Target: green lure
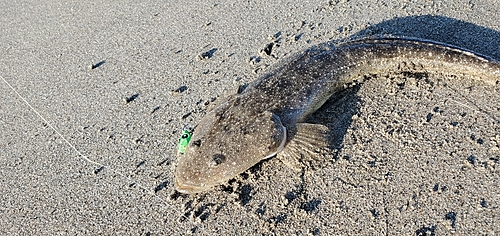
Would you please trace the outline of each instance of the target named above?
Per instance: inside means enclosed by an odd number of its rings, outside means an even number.
[[[178,153],[183,154],[184,154],[192,136],[192,132],[191,129],[187,128],[184,128],[181,133],[178,144]]]

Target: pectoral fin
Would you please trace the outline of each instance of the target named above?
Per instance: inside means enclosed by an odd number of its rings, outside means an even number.
[[[291,139],[282,151],[278,154],[278,158],[291,169],[299,171],[305,169],[315,169],[321,167],[326,162],[328,162],[329,156],[331,153],[329,138],[330,140],[329,130],[326,126],[318,124],[298,123],[295,130],[290,131]]]

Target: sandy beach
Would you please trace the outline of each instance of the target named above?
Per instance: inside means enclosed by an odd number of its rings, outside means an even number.
[[[0,191],[0,235],[460,235],[500,235],[500,84],[486,84],[467,75],[417,74],[390,73],[371,76],[365,83],[352,86],[327,102],[310,120],[328,126],[336,141],[331,156],[298,172],[289,168],[276,158],[263,161],[224,185],[203,193],[188,195],[175,192],[173,181],[177,143],[182,127],[197,124],[213,103],[247,83],[256,79],[281,60],[317,44],[375,35],[414,37],[455,45],[500,60],[500,1],[368,1],[339,0],[234,2],[230,1],[169,1],[162,3],[155,1],[88,1],[66,2],[45,0],[20,2],[14,1],[4,2],[0,8]]]

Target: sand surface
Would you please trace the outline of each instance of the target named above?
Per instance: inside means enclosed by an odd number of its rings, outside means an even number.
[[[318,43],[371,35],[396,35],[418,37],[453,44],[500,60],[500,1],[388,1],[384,0],[280,1],[192,1],[129,1],[68,1],[41,1],[4,1],[0,10],[0,193],[0,234],[5,235],[110,235],[333,235],[445,235],[500,234],[500,85],[488,85],[465,76],[388,74],[375,76],[367,82],[353,87],[327,103],[312,119],[325,123],[334,133],[337,148],[331,157],[303,172],[292,171],[275,158],[261,163],[222,186],[202,194],[184,195],[175,192],[172,181],[178,135],[185,125],[194,124],[204,115],[211,102],[255,79],[278,61]]]

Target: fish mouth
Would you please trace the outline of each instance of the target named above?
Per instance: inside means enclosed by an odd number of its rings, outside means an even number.
[[[198,186],[186,184],[181,183],[177,180],[176,179],[174,185],[176,190],[181,193],[190,194],[198,193],[203,191],[207,189],[207,187],[205,186]]]

